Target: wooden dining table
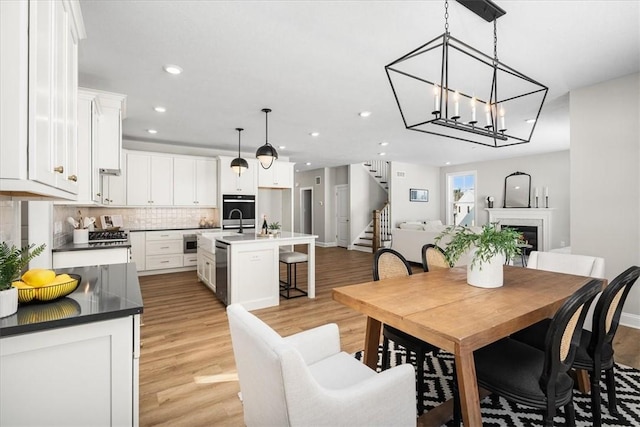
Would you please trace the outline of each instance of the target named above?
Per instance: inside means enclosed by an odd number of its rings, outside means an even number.
[[[375,370],[377,364],[381,325],[388,324],[454,354],[462,414],[465,426],[482,426],[479,395],[473,351],[553,315],[566,299],[592,278],[512,266],[504,266],[504,286],[497,288],[481,288],[468,285],[466,279],[466,267],[444,269],[397,278],[392,278],[341,287],[332,289],[333,299],[367,316],[363,362]]]

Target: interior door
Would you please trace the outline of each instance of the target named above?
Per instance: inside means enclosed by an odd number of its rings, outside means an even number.
[[[348,185],[344,184],[342,185],[336,185],[336,205],[337,229],[337,233],[336,237],[337,241],[337,246],[342,247],[348,247],[349,241],[349,202]]]
[[[301,216],[300,221],[300,232],[304,234],[313,234],[313,217],[312,213],[313,201],[313,189],[309,187],[310,188],[301,188],[300,191],[300,204],[301,202],[300,211]]]

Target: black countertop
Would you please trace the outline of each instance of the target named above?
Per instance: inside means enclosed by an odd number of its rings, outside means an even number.
[[[81,282],[76,290],[66,297],[51,302],[20,304],[17,313],[0,319],[0,337],[15,335],[64,327],[129,316],[143,312],[143,304],[135,263],[125,263],[99,266],[68,268],[55,270],[57,274],[64,273],[73,273],[81,276]]]
[[[69,251],[90,250],[110,249],[119,248],[131,248],[131,243],[129,239],[126,241],[94,242],[92,243],[79,244],[75,244],[71,242],[52,249],[52,252],[65,252]]]

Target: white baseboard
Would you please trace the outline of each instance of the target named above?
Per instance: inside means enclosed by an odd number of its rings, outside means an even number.
[[[351,244],[348,248],[348,250],[355,250],[367,253],[372,253],[372,249],[367,247],[352,245]]]
[[[640,329],[640,315],[632,314],[623,312],[622,311],[620,320],[620,324],[625,326],[630,327],[637,329]]]
[[[188,267],[181,267],[168,269],[150,270],[138,271],[138,276],[144,276],[161,274],[170,273],[193,271],[195,272],[196,268],[196,266],[190,266]]]
[[[316,241],[315,246],[322,247],[337,247],[337,242],[322,242]]]

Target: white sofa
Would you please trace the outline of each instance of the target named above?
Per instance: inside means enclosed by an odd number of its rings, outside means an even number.
[[[435,244],[435,238],[443,232],[448,227],[439,220],[433,220],[429,221],[409,221],[398,224],[398,227],[393,229],[392,234],[392,241],[391,248],[402,254],[408,261],[418,263],[422,262],[421,250],[423,245],[428,243]],[[457,261],[456,266],[465,265],[469,263],[469,257],[465,254]],[[444,237],[439,244],[440,247],[444,248],[450,239],[449,237]],[[469,227],[474,231],[480,232],[482,227]]]

